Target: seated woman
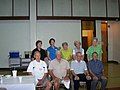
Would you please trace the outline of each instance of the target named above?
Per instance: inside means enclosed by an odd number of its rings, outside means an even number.
[[[101,90],[105,90],[105,88],[107,84],[107,79],[104,75],[104,70],[102,62],[99,60],[98,59],[98,53],[97,52],[93,52],[92,57],[94,58],[88,62],[88,66],[90,73],[92,77],[91,88],[91,90],[96,90],[96,88],[99,80],[101,83]]]
[[[47,65],[44,61],[40,60],[40,58],[41,56],[39,51],[36,51],[34,54],[35,60],[31,61],[27,69],[27,72],[31,75],[35,76],[36,82],[38,87],[39,85],[41,87],[46,86],[45,90],[50,90],[51,86],[51,85],[50,81],[47,80],[47,76],[48,70],[47,69]]]

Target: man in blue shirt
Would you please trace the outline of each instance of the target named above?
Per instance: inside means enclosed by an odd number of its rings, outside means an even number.
[[[74,86],[74,90],[79,90],[79,84],[80,86],[79,82],[81,81],[85,81],[87,86],[87,90],[91,90],[90,89],[91,84],[90,86],[91,82],[91,79],[90,81],[91,77],[89,75],[87,68],[87,66],[84,60],[83,61],[83,56],[81,52],[77,52],[76,55],[76,60],[72,61],[71,64],[71,71],[73,76]]]
[[[48,56],[49,60],[52,60],[56,58],[56,52],[58,49],[55,45],[55,39],[51,38],[49,41],[50,47],[47,48]]]
[[[99,60],[98,61],[98,56],[97,52],[93,52],[92,57],[94,58],[88,62],[88,67],[93,80],[92,79],[91,86],[91,90],[96,90],[96,86],[97,86],[99,80],[101,83],[101,90],[105,90],[105,88],[107,84],[107,78],[102,74],[104,74],[104,70],[102,62]]]

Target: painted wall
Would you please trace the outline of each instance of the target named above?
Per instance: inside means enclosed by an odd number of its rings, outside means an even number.
[[[66,41],[70,44],[68,45],[73,48],[73,41],[76,40],[80,40],[81,34],[81,22],[79,21],[67,21],[63,20],[61,21],[37,21],[36,25],[31,26],[29,26],[33,24],[29,24],[34,22],[26,21],[0,21],[0,68],[4,68],[8,67],[8,55],[9,51],[14,50],[19,50],[23,58],[24,56],[24,51],[28,51],[33,49],[35,46],[35,41],[39,39],[43,41],[43,48],[47,48],[49,46],[48,41],[51,37],[55,38],[56,40],[56,46],[61,46],[61,43],[65,41]],[[36,28],[37,28],[37,30],[33,29]],[[34,27],[35,26],[37,27]]]
[[[24,51],[29,50],[30,50],[30,36],[29,25],[29,21],[0,21],[0,68],[3,67],[8,67],[8,55],[9,51],[13,50],[17,50],[21,52],[22,56],[24,52]]]
[[[50,21],[37,21],[37,39],[41,39],[42,40],[44,45],[43,44],[43,48],[47,48],[49,45],[49,43],[48,42],[50,38],[55,38],[56,40],[56,46],[61,47],[62,43],[66,41],[67,43],[68,41],[69,46],[73,48],[74,48],[73,42],[76,40],[81,40],[81,21],[75,21],[71,20],[65,21],[67,20],[62,20],[56,21],[58,20],[52,20],[54,21],[48,20]]]
[[[120,22],[114,22],[110,21],[109,23],[108,34],[108,53],[109,51],[108,55],[109,59],[108,57],[109,61],[112,60],[116,61],[120,63],[120,41],[119,43],[120,35]]]

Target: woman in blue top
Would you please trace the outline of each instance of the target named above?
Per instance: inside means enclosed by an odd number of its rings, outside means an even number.
[[[56,52],[58,49],[55,45],[55,39],[53,38],[52,37],[49,41],[50,46],[47,48],[48,56],[49,60],[52,60],[56,58]]]

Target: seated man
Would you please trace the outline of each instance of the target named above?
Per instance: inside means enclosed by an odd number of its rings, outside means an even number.
[[[74,89],[75,90],[79,90],[79,86],[80,86],[79,82],[81,81],[85,81],[87,86],[87,90],[90,90],[91,79],[90,81],[91,77],[89,75],[87,68],[87,66],[85,62],[86,61],[81,60],[83,59],[83,56],[81,52],[77,52],[76,55],[76,60],[72,61],[71,64],[71,71],[73,75]]]
[[[68,61],[65,60],[61,58],[61,53],[62,52],[58,51],[56,53],[56,59],[52,60],[49,65],[49,73],[51,76],[53,80],[54,84],[55,90],[59,90],[60,83],[63,83],[65,85],[65,83],[63,82],[65,82],[69,85],[65,86],[67,89],[69,89],[70,80],[69,77],[69,69],[70,69]]]
[[[47,66],[45,62],[41,60],[40,59],[41,56],[39,51],[36,51],[34,55],[35,59],[36,60],[31,61],[27,69],[27,72],[31,75],[35,76],[36,81],[38,86],[46,86],[45,90],[50,90],[51,86],[51,83],[47,80],[46,76],[47,78],[47,72],[48,74],[47,67]]]
[[[96,87],[99,80],[101,83],[101,90],[105,90],[105,88],[107,84],[107,78],[103,75],[104,73],[103,74],[104,70],[103,65],[101,61],[99,59],[98,61],[98,56],[97,52],[93,52],[92,57],[93,55],[93,59],[92,60],[88,62],[88,67],[93,80],[92,79],[91,86],[91,90],[96,90]]]

